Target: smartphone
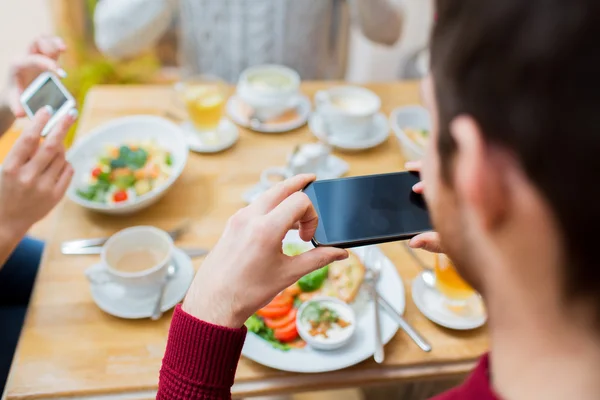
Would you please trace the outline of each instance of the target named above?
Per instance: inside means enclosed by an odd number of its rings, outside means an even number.
[[[25,111],[29,118],[33,118],[36,112],[44,106],[49,105],[52,109],[52,115],[49,121],[42,131],[42,136],[46,136],[57,121],[71,109],[75,107],[76,103],[73,97],[55,75],[49,72],[44,72],[37,77],[22,94],[20,100]]]
[[[409,239],[417,234],[432,230],[428,212],[422,195],[414,193],[412,188],[420,179],[418,173],[408,172],[395,173],[325,180],[312,182],[303,190],[311,201],[319,217],[318,227],[311,242],[316,246],[330,246],[342,248],[348,248],[380,243]]]

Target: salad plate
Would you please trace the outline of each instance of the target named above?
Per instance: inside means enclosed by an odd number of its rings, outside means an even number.
[[[337,297],[346,298],[355,315],[355,330],[350,341],[342,347],[334,350],[318,350],[308,345],[304,346],[302,342],[281,342],[276,338],[276,334],[265,325],[259,325],[268,318],[260,318],[260,311],[246,323],[249,330],[242,352],[244,356],[260,364],[284,371],[304,373],[315,373],[333,371],[343,369],[359,363],[374,355],[375,343],[374,310],[366,290],[359,286],[356,293],[341,293]],[[381,277],[377,285],[378,292],[386,298],[399,313],[403,315],[405,308],[405,292],[403,283],[393,263],[375,245],[350,249],[351,256],[347,263],[357,260],[368,268],[370,262],[378,262],[381,267]],[[380,315],[382,339],[384,344],[388,343],[397,332],[398,326],[390,316],[382,312]],[[310,300],[312,296],[330,295],[336,293],[335,282],[322,282],[321,289],[310,292],[308,298],[301,294],[295,299],[295,307],[301,305],[302,299]],[[284,250],[287,254],[286,245],[292,245],[307,250],[313,248],[312,244],[303,242],[296,231],[289,231],[283,242]],[[362,281],[359,269],[352,269],[350,273]],[[319,276],[312,276],[307,281],[311,286]],[[331,264],[327,280],[331,280],[331,271],[336,268]]]
[[[66,157],[74,167],[75,173],[71,184],[67,192],[69,199],[85,208],[107,214],[121,215],[134,213],[155,203],[165,194],[183,172],[188,156],[188,147],[184,135],[178,126],[167,120],[156,116],[140,115],[115,119],[98,127],[73,145]]]

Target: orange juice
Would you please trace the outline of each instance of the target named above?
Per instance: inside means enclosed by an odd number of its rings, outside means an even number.
[[[218,83],[207,83],[189,84],[183,89],[183,97],[189,117],[196,129],[203,132],[216,130],[218,126],[222,116],[225,103],[225,89]]]
[[[457,272],[450,259],[446,255],[438,254],[435,259],[435,265],[436,287],[438,291],[450,300],[455,301],[463,301],[468,299],[476,293],[473,288],[464,281]]]

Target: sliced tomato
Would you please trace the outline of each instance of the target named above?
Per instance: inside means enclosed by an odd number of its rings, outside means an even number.
[[[287,325],[280,328],[274,330],[274,335],[276,339],[282,342],[290,342],[294,340],[298,337],[298,333],[295,319]]]
[[[289,313],[293,306],[292,303],[288,305],[280,306],[273,306],[269,305],[265,307],[257,312],[258,315],[264,318],[271,318],[271,319],[284,317]]]
[[[118,190],[120,191],[116,191],[113,195],[113,200],[116,202],[122,202],[127,200],[128,198],[127,192],[123,190]]]
[[[280,328],[285,326],[289,324],[290,322],[295,321],[297,313],[297,309],[294,308],[293,307],[287,315],[280,318],[273,319],[265,318],[264,322],[269,328],[274,329]]]
[[[102,169],[99,167],[95,167],[92,171],[91,175],[95,178],[96,178],[102,173]]]
[[[281,307],[286,306],[290,304],[293,304],[293,299],[292,297],[285,294],[279,294],[266,306],[268,307],[272,306],[277,307]]]

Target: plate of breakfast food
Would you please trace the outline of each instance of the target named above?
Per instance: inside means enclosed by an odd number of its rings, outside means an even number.
[[[380,294],[387,299],[399,313],[403,314],[405,307],[405,292],[403,283],[393,263],[374,245],[349,250],[349,259],[335,262],[305,276],[274,298],[272,302],[252,316],[246,323],[248,333],[242,354],[253,361],[272,368],[291,372],[314,373],[338,370],[360,363],[373,355],[375,347],[374,306],[363,283],[368,270],[376,263],[382,273],[376,287]],[[283,250],[285,254],[293,256],[313,248],[312,244],[301,241],[297,231],[289,231],[283,242]],[[397,332],[398,326],[391,317],[384,312],[380,312],[382,342],[387,344]]]

